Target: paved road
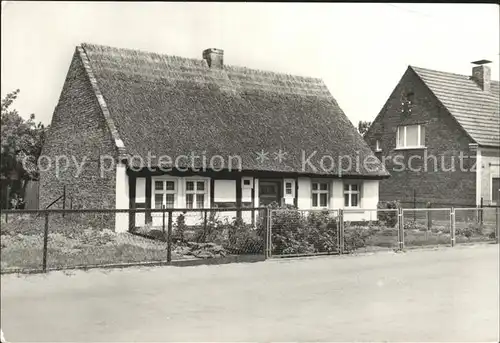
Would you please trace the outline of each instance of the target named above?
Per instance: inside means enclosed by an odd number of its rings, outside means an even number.
[[[405,254],[385,253],[363,256],[332,257],[216,266],[139,268],[109,271],[73,272],[71,276],[58,271],[42,276],[2,275],[2,330],[9,341],[94,341],[143,341],[359,341],[463,341],[499,342],[499,250],[497,245],[482,246],[449,248],[435,251],[413,251]]]

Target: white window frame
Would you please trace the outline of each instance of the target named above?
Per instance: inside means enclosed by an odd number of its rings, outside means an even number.
[[[318,180],[311,180],[311,208],[316,209],[328,209],[330,204],[330,182],[326,181]],[[327,201],[326,206],[321,206],[320,201],[320,194],[326,194],[327,196]],[[326,190],[321,190],[320,184],[324,184],[328,185]],[[317,206],[313,206],[313,197],[314,197],[317,196]],[[314,190],[313,187],[314,184],[318,184],[317,190]]]
[[[200,208],[206,208],[210,206],[207,206],[208,188],[208,182],[206,179],[198,178],[184,178],[183,183],[184,187],[184,191],[185,207],[188,208],[187,203],[187,195],[189,194],[193,194],[193,205],[192,209],[200,209],[197,204],[197,195],[200,194],[204,195],[203,205],[204,206]],[[197,188],[197,184],[198,182],[202,182],[204,183],[204,187],[203,191],[199,191]],[[194,186],[194,190],[187,190],[187,183],[189,182],[193,182]]]
[[[425,137],[421,136],[423,124],[413,124],[411,125],[398,126],[396,132],[396,149],[404,149],[421,148],[425,148],[425,144],[421,144],[423,142],[425,143]],[[417,126],[417,140],[419,143],[418,145],[410,146],[407,145],[407,127],[409,127],[410,126]],[[403,146],[399,146],[400,136],[400,131],[401,127],[403,130]]]
[[[284,179],[283,186],[283,193],[285,198],[295,198],[295,180],[293,179]],[[290,183],[291,185],[291,193],[289,194],[287,194],[287,183]]]
[[[343,183],[343,199],[344,207],[347,208],[360,208],[361,206],[361,190],[362,184],[358,182],[347,181]],[[352,195],[357,195],[358,199],[357,204],[357,206],[352,206]],[[345,194],[349,195],[348,198],[348,203],[346,206],[345,201]],[[353,184],[357,186],[357,190],[352,190],[352,189]],[[346,185],[348,186],[348,190],[344,190]]]
[[[152,209],[157,209],[155,200],[156,194],[163,194],[162,206],[166,206],[166,194],[174,194],[174,203],[173,208],[177,207],[179,194],[179,178],[167,177],[161,176],[163,177],[152,177],[152,205]],[[162,181],[164,186],[163,190],[155,190],[155,183],[158,181]],[[174,183],[174,190],[166,190],[166,181],[170,181]]]
[[[377,139],[376,142],[375,152],[379,152],[383,150],[380,148],[380,140]]]
[[[185,177],[165,176],[153,176],[151,179],[151,208],[156,209],[155,204],[155,194],[166,192],[175,194],[174,201],[174,208],[187,208],[186,196],[186,181],[201,182],[205,182],[204,208],[210,208],[210,177],[190,176]],[[175,191],[166,191],[166,185],[164,191],[155,191],[155,181],[173,181]],[[152,213],[152,216],[161,216],[161,213]],[[195,202],[193,208],[198,208],[196,204],[196,197],[194,197]],[[164,195],[163,200],[163,204],[166,205],[166,198]],[[187,191],[188,195],[192,191]]]

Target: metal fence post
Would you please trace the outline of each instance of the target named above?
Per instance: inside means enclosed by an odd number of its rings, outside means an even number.
[[[453,206],[450,211],[450,222],[451,240],[451,246],[454,247],[456,242],[455,227],[455,210]]]
[[[64,184],[63,189],[63,200],[62,209],[65,210],[66,206],[66,187]],[[65,212],[63,212],[62,215],[63,219],[65,216]]]
[[[339,209],[339,213],[340,233],[340,249],[339,253],[342,254],[344,254],[345,241],[344,240],[345,231],[344,230],[344,216],[343,209]]]
[[[49,213],[47,210],[45,213],[44,238],[43,243],[43,259],[42,264],[43,272],[47,272],[47,249],[48,243],[49,223]]]
[[[398,222],[399,242],[399,248],[400,250],[404,250],[404,215],[403,208],[400,207],[398,210]]]
[[[272,255],[272,235],[271,230],[272,220],[271,215],[272,217],[272,212],[270,208],[268,206],[266,209],[266,239],[264,245],[265,243],[265,257],[266,259],[271,257]]]
[[[496,224],[495,229],[496,227],[495,233],[496,243],[499,244],[500,225],[500,206],[497,205],[495,208],[496,210],[495,209]]]
[[[167,238],[167,262],[171,262],[172,242],[172,213],[171,209],[168,213],[168,219]],[[165,213],[164,211],[163,214]]]
[[[165,226],[165,205],[162,205],[162,229],[163,239],[166,240],[167,240]]]

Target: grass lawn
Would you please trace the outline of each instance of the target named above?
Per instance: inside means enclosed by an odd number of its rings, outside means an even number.
[[[478,245],[432,250],[416,250],[406,253],[382,252],[370,255],[326,257],[268,261],[259,263],[188,267],[157,267],[61,272],[38,275],[2,275],[1,328],[9,341],[92,342],[157,341],[254,342],[285,341],[395,341],[416,342],[470,341],[497,342],[499,338],[499,245]]]

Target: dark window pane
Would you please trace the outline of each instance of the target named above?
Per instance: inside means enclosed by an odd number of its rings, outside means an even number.
[[[186,190],[189,191],[193,191],[194,189],[194,182],[190,181],[186,182]]]
[[[313,183],[312,186],[312,188],[313,190],[317,190],[318,188],[318,184],[317,183]]]
[[[244,179],[244,185],[250,185],[250,180],[248,179]]]
[[[313,194],[312,197],[312,205],[313,207],[317,207],[318,205],[318,194]]]
[[[344,205],[345,207],[349,207],[349,196],[348,194],[344,194]]]
[[[202,194],[197,194],[196,197],[196,202],[197,200],[196,207],[199,208],[204,208],[204,195]]]
[[[201,181],[202,182],[197,182],[197,190],[200,191],[204,191],[205,189],[205,182]]]
[[[492,181],[492,200],[496,202],[500,201],[500,178],[493,178]]]
[[[358,191],[358,185],[356,184],[352,184],[351,186],[351,190],[354,191]]]
[[[320,190],[328,190],[328,184],[326,183],[321,183],[320,186]]]
[[[155,181],[155,190],[163,190],[163,181]]]
[[[186,194],[186,207],[189,208],[193,208],[193,194]]]
[[[351,197],[351,206],[358,206],[358,194],[352,194]]]
[[[327,196],[329,195],[322,193],[324,194],[320,194],[320,207],[326,207],[327,205]]]
[[[290,188],[286,188],[286,194],[292,194],[292,189]]]
[[[166,194],[166,208],[174,208],[174,204],[175,200],[174,198],[174,194]]]
[[[349,189],[349,184],[344,184],[344,191],[348,191]]]
[[[166,181],[166,189],[169,190],[175,190],[175,182],[173,181]]]
[[[155,194],[155,208],[162,208],[163,202],[163,194]]]

